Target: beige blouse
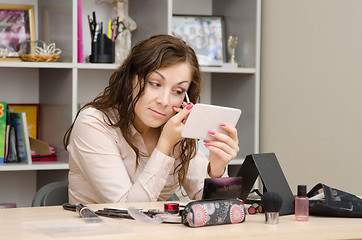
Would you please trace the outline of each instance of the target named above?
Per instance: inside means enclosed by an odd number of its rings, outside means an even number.
[[[81,111],[74,125],[70,138],[68,147],[69,157],[69,200],[71,204],[133,202],[167,200],[175,191],[179,187],[177,176],[173,174],[174,169],[180,162],[180,160],[166,155],[155,149],[150,157],[141,157],[138,167],[136,164],[136,155],[124,138],[120,130],[112,127],[106,123],[104,114],[98,110],[93,108],[88,108]],[[182,185],[190,199],[201,199],[203,190],[204,178],[210,177],[207,172],[208,159],[199,148],[196,157],[191,160],[189,167],[188,174]],[[147,153],[146,147],[140,134],[133,127],[132,132],[136,147],[142,152]],[[226,172],[223,176],[227,176]]]

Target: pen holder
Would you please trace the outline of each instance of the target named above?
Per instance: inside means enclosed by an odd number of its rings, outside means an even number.
[[[97,40],[92,42],[90,60],[91,63],[114,63],[115,61],[115,43],[104,34],[99,34]]]

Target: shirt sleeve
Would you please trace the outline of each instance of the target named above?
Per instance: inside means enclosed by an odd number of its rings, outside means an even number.
[[[166,182],[167,177],[174,164],[174,159],[166,155],[155,149],[144,168],[134,183],[132,183],[127,170],[122,159],[118,142],[118,136],[114,129],[105,122],[102,114],[98,111],[87,112],[87,109],[81,112],[77,119],[71,134],[68,150],[71,156],[69,164],[70,168],[69,180],[70,196],[79,201],[94,203],[156,201]]]
[[[204,179],[207,178],[211,178],[208,173],[207,170],[209,160],[201,150],[200,147],[196,155],[190,162],[190,163],[186,179],[183,181],[182,185],[190,199],[195,200],[199,200],[202,198],[204,183]],[[222,176],[223,177],[228,177],[227,168]]]

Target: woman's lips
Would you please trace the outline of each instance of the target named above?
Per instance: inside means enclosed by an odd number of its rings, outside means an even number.
[[[165,116],[165,114],[164,114],[152,109],[150,109],[152,112],[158,116]]]

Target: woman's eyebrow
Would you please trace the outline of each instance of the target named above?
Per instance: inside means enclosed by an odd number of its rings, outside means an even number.
[[[166,79],[160,72],[156,71],[153,72],[160,76],[163,80],[167,80]],[[182,81],[176,84],[180,85],[185,83],[190,84],[190,82],[185,80],[186,81]]]
[[[165,78],[162,74],[157,71],[155,71],[153,72],[157,74],[164,80],[165,80]]]

